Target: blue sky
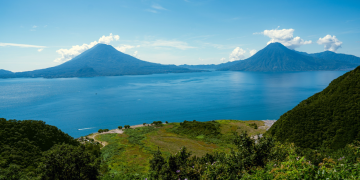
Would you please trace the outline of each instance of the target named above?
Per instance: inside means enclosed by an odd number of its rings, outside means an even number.
[[[232,1],[198,0],[154,0],[98,1],[92,0],[60,1],[16,0],[18,1],[0,1],[0,68],[17,72],[44,68],[58,65],[72,58],[97,43],[108,43],[123,52],[137,57],[142,60],[165,64],[218,64],[222,62],[248,58],[257,51],[262,49],[270,42],[280,42],[293,49],[310,53],[321,52],[325,49],[341,53],[351,54],[360,57],[360,1],[289,1],[244,1],[236,0]]]

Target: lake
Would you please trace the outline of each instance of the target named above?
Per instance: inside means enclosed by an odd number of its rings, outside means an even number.
[[[294,107],[303,100],[324,89],[334,79],[342,75],[346,71],[324,71],[275,73],[249,72],[214,71],[212,72],[144,75],[82,78],[66,78],[52,79],[34,78],[0,79],[0,116],[7,119],[28,120],[43,120],[48,124],[56,126],[73,137],[78,137],[95,132],[99,129],[114,129],[119,126],[149,123],[156,121],[180,122],[186,120],[206,121],[220,119],[257,120],[278,119],[281,115]]]

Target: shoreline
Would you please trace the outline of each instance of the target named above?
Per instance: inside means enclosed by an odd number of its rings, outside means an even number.
[[[95,132],[85,136],[86,137],[93,139],[94,139],[95,142],[98,142],[102,144],[103,146],[102,148],[106,146],[107,144],[107,142],[103,142],[98,140],[96,140],[96,136],[103,134],[112,134],[116,133],[118,134],[122,134],[124,133],[123,129],[113,129],[106,132],[101,132],[103,133]],[[266,132],[277,120],[258,120],[264,122],[264,126],[260,126],[259,128],[261,127],[266,128]],[[140,124],[139,124],[137,125],[130,126],[131,129],[134,129],[139,127],[143,127],[151,124],[144,124],[146,125]],[[256,138],[257,140],[257,137],[253,137]],[[259,135],[262,136],[262,135],[263,134]],[[243,120],[238,120],[241,121]],[[163,124],[165,124],[164,122]]]
[[[124,132],[123,129],[112,129],[107,132],[97,133],[99,132],[90,133],[93,134],[104,134],[115,133],[122,134]],[[278,120],[259,120],[257,121],[263,121],[264,123],[265,128],[266,126],[266,131]],[[144,124],[139,124],[137,125],[130,126],[131,129],[135,129],[136,128],[146,126],[151,124],[142,125]],[[238,120],[241,121],[246,121],[244,120]],[[85,135],[87,136],[91,135],[89,134],[90,135]],[[164,122],[163,124],[165,124]]]

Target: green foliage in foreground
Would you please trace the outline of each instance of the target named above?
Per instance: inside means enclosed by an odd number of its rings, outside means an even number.
[[[89,143],[81,144],[76,140],[67,134],[63,132],[54,126],[46,125],[44,121],[26,120],[22,121],[12,120],[8,120],[0,118],[0,180],[5,179],[55,179],[95,179],[98,174],[99,164],[97,159],[100,155],[100,145]]]
[[[163,158],[160,151],[156,152],[153,158],[150,162],[151,171],[148,175],[150,179],[189,179],[193,180],[208,179],[279,179],[358,179],[360,176],[360,144],[354,144],[346,146],[340,150],[325,154],[326,158],[322,159],[321,163],[315,164],[305,156],[303,156],[303,150],[297,148],[292,144],[281,144],[268,137],[259,139],[257,143],[244,133],[234,138],[234,144],[238,147],[229,154],[222,153],[208,154],[203,157],[199,157],[191,156],[191,153],[187,151],[185,147],[181,149],[178,153],[167,158]]]
[[[80,179],[95,180],[99,174],[98,170],[100,166],[100,160],[86,149],[86,146],[73,146],[65,144],[61,145],[56,145],[49,150],[43,153],[42,160],[39,166],[39,172],[41,173],[42,179],[51,180],[60,179]]]
[[[293,142],[298,146],[305,148],[310,148],[315,149],[321,147],[336,149],[341,148],[355,140],[360,140],[360,66],[355,69],[347,73],[332,81],[322,92],[318,93],[303,101],[294,108],[281,116],[279,120],[271,127],[267,133],[275,137],[282,142]]]
[[[15,164],[20,167],[26,171],[28,170],[31,171],[36,167],[36,164],[39,160],[42,155],[41,153],[50,149],[53,145],[58,144],[66,143],[71,145],[78,146],[79,144],[77,141],[67,134],[63,132],[55,126],[46,125],[44,121],[26,120],[22,121],[12,120],[7,120],[0,117],[0,168],[8,168],[11,164]]]

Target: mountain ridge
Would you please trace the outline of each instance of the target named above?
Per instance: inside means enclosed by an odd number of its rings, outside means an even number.
[[[337,63],[337,65],[341,68],[336,68],[334,65],[331,69],[329,66],[325,67],[318,67],[307,69],[305,69],[305,71],[312,70],[310,71],[323,70],[350,70],[354,68],[359,65],[360,65],[360,57],[359,57],[352,55],[337,53],[331,51],[327,51],[316,53],[309,54],[305,52],[295,51],[297,50],[290,50],[301,55],[303,55],[310,56],[318,59],[305,58],[303,57],[302,59],[309,59],[314,62],[318,61],[317,63],[321,66],[319,59],[325,60],[325,64],[325,65],[331,63]],[[183,65],[179,65],[179,67],[182,67],[192,69],[204,69],[223,70],[230,69],[230,66],[234,65],[237,63],[242,63],[251,58],[250,56],[249,58],[248,58],[244,60],[237,60],[235,61],[218,64],[198,65],[189,65],[185,64]],[[250,69],[248,70],[243,70],[246,71],[260,71],[258,70]],[[279,46],[283,46],[282,44],[278,43],[276,44]],[[342,69],[341,66],[347,66]],[[271,70],[267,69],[267,71],[273,71],[275,70]],[[236,65],[241,67],[241,64]],[[269,45],[274,45],[274,43],[273,43]],[[299,70],[294,69],[298,72]],[[293,71],[295,70],[291,70],[289,71]],[[297,54],[294,55],[297,56]]]
[[[319,58],[305,55],[289,49],[280,43],[272,43],[267,46],[249,58],[241,61],[231,66],[225,67],[217,70],[224,71],[250,71],[273,72],[300,71],[307,71],[330,70],[346,70],[351,69],[356,67],[357,65],[347,62],[332,60],[326,60]]]
[[[31,71],[14,73],[11,77],[36,77],[55,78],[78,77],[110,76],[133,75],[157,74],[166,73],[174,73],[197,72],[201,72],[201,70],[190,70],[186,68],[178,67],[174,65],[164,65],[140,60],[132,56],[123,53],[117,50],[110,45],[102,44],[98,44],[93,47],[87,50],[81,54],[66,62],[57,66]]]

